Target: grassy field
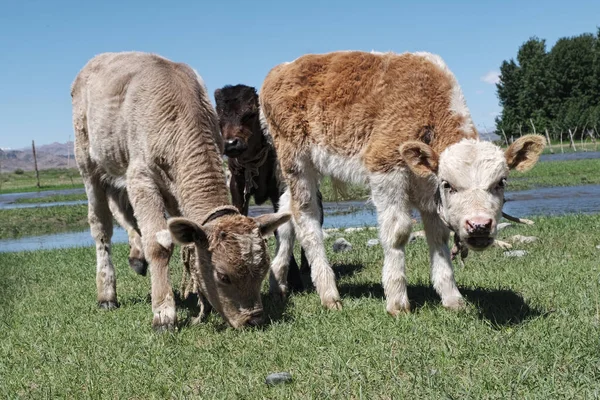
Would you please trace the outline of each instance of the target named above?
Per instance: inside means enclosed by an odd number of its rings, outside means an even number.
[[[553,161],[538,163],[532,170],[522,173],[512,171],[509,178],[507,187],[509,191],[514,191],[530,189],[538,187],[571,186],[590,184],[600,184],[600,159],[584,159],[582,160],[558,161]]]
[[[499,249],[470,254],[465,267],[456,269],[457,281],[469,304],[467,311],[455,313],[444,310],[429,283],[427,251],[423,240],[407,246],[409,291],[414,313],[394,319],[386,314],[380,280],[382,257],[381,247],[365,247],[366,240],[375,236],[374,230],[343,235],[355,246],[350,253],[330,254],[345,307],[340,313],[322,310],[315,292],[292,295],[283,311],[265,295],[265,307],[272,321],[263,328],[237,331],[225,327],[218,316],[212,314],[206,322],[196,326],[182,325],[175,334],[155,334],[150,327],[149,279],[136,276],[127,265],[127,245],[114,247],[121,308],[109,313],[97,309],[95,303],[95,260],[93,248],[6,254],[0,254],[0,304],[3,316],[0,323],[0,398],[121,398],[142,399],[165,398],[385,398],[501,398],[598,398],[600,391],[600,252],[597,248],[600,215],[536,219],[536,225],[507,228],[501,236],[519,234],[540,236],[539,242],[518,247],[529,251],[525,258],[506,258]],[[267,374],[285,370],[293,375],[293,383],[268,388],[263,381]],[[177,259],[172,261],[173,285],[178,286],[181,268]],[[180,320],[186,320],[187,310],[180,307]],[[333,237],[327,240],[330,250]]]
[[[85,193],[71,193],[69,194],[58,194],[50,196],[30,198],[19,198],[14,201],[15,204],[29,204],[48,203],[63,202],[80,201],[84,201],[88,199]]]
[[[87,205],[71,205],[69,206],[59,206],[16,209],[0,210],[0,239],[23,237],[24,236],[35,236],[54,233],[83,230],[90,228],[87,221]]]
[[[51,190],[77,188],[82,188],[83,184],[79,173],[77,169],[73,168],[71,169],[51,169],[39,171],[41,189],[37,188],[37,181],[34,171],[26,171],[22,174],[8,173],[0,173],[0,194],[6,193],[27,192],[32,192],[40,190]]]

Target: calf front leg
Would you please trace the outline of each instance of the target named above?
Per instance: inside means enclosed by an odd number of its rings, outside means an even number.
[[[342,309],[341,301],[335,280],[335,275],[326,257],[321,220],[321,212],[318,201],[318,190],[317,173],[312,165],[305,165],[299,164],[303,173],[288,177],[291,196],[291,205],[294,227],[299,238],[300,244],[305,251],[307,259],[311,267],[311,279],[320,297],[322,305],[329,309]]]
[[[407,283],[405,269],[405,246],[408,241],[412,227],[409,202],[407,198],[407,191],[402,185],[408,180],[402,175],[385,176],[381,175],[373,175],[370,182],[373,201],[377,211],[380,241],[384,251],[384,261],[382,273],[382,283],[386,299],[386,310],[390,315],[395,316],[401,313],[411,311],[407,293]]]
[[[157,330],[168,329],[174,329],[176,322],[176,314],[174,296],[170,280],[168,265],[173,248],[171,236],[168,230],[165,215],[165,204],[159,190],[150,174],[142,170],[132,170],[128,175],[128,191],[138,225],[141,231],[144,253],[150,265],[152,290],[151,291],[153,316],[152,324]]]
[[[426,212],[421,213],[429,249],[431,270],[431,280],[434,288],[441,298],[443,306],[449,309],[459,310],[465,307],[465,302],[456,284],[448,246],[449,231],[436,213]]]

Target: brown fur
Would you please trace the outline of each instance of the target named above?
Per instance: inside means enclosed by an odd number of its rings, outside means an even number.
[[[543,137],[536,135],[526,135],[527,140],[519,140],[512,144],[507,150],[505,154],[507,163],[510,168],[514,168],[520,172],[524,172],[532,168],[538,160],[540,154],[545,146],[545,143]]]
[[[129,232],[135,257],[147,259],[151,267],[153,325],[157,328],[173,328],[176,322],[175,303],[170,281],[168,266],[173,247],[165,215],[186,217],[177,219],[180,225],[194,225],[197,232],[203,232],[205,241],[193,239],[198,251],[204,252],[204,271],[209,275],[214,267],[213,259],[219,261],[219,267],[228,274],[233,267],[238,277],[246,274],[248,291],[243,289],[224,292],[211,289],[206,296],[212,305],[237,327],[252,318],[234,307],[245,297],[255,298],[268,267],[260,274],[254,266],[269,264],[265,248],[259,248],[257,254],[236,253],[236,257],[229,256],[229,249],[248,241],[261,241],[262,226],[281,220],[281,216],[269,215],[262,220],[249,218],[238,214],[221,217],[204,227],[199,225],[214,210],[230,206],[221,157],[222,145],[217,116],[199,76],[187,65],[173,62],[152,54],[129,52],[102,54],[91,59],[77,76],[71,89],[75,135],[75,157],[85,185],[89,203],[89,223],[97,248],[97,279],[98,301],[102,307],[112,308],[117,305],[116,280],[110,253],[113,213]],[[261,302],[254,304],[257,311],[262,311]],[[133,248],[141,239],[143,249]],[[207,286],[216,284],[207,280]]]
[[[261,101],[265,115],[271,127],[278,154],[283,164],[298,159],[309,143],[318,144],[338,154],[346,156],[361,155],[367,168],[372,172],[385,172],[405,164],[398,156],[398,146],[410,140],[426,140],[438,155],[448,146],[466,137],[477,138],[473,125],[467,133],[458,129],[466,122],[464,117],[449,112],[453,83],[446,73],[425,58],[411,54],[393,54],[377,55],[360,52],[339,52],[321,55],[308,55],[301,57],[292,63],[279,65],[270,71],[261,89]]]

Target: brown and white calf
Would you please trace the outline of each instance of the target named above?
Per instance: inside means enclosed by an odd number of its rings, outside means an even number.
[[[279,65],[270,71],[263,84],[260,94],[262,119],[272,136],[288,188],[289,203],[280,205],[282,211],[291,211],[296,232],[312,267],[312,278],[323,305],[329,308],[341,308],[340,299],[333,272],[327,260],[319,227],[316,191],[320,175],[330,175],[342,181],[369,184],[377,212],[380,238],[384,252],[383,281],[388,313],[394,315],[410,309],[406,285],[404,249],[411,231],[411,208],[420,210],[429,246],[432,282],[445,307],[456,309],[464,307],[464,300],[456,285],[447,242],[452,229],[470,249],[481,250],[492,245],[496,232],[496,225],[501,216],[508,169],[527,170],[533,166],[543,148],[542,136],[523,136],[504,152],[492,143],[480,141],[458,83],[440,57],[429,53],[369,53],[353,51],[303,56],[292,62]],[[290,223],[279,228],[282,244],[271,266],[278,283],[270,291],[284,295],[287,263],[295,235]]]
[[[134,52],[102,54],[91,59],[77,76],[71,88],[75,137],[75,157],[84,182],[89,204],[89,224],[96,243],[98,305],[108,309],[117,307],[116,278],[111,256],[112,216],[129,232],[132,249],[130,263],[136,268],[144,258],[150,265],[152,292],[153,327],[172,329],[176,323],[175,301],[169,277],[168,264],[173,248],[172,236],[181,243],[195,245],[202,292],[214,308],[234,327],[257,324],[262,314],[260,288],[269,266],[269,258],[263,238],[289,219],[289,215],[271,214],[254,219],[242,215],[230,204],[221,159],[222,146],[216,113],[210,102],[201,78],[187,65],[173,62],[156,55]],[[165,213],[177,218],[166,219]]]

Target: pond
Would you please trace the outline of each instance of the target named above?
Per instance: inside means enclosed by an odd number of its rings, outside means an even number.
[[[600,185],[542,188],[511,193],[507,193],[504,210],[513,216],[524,217],[539,215],[561,215],[571,213],[595,213],[600,212]],[[324,228],[341,228],[371,226],[376,226],[376,214],[372,205],[364,201],[351,201],[336,203],[324,203],[324,209],[325,215]],[[90,246],[94,244],[88,230],[81,232],[73,232],[16,239],[0,240],[0,252],[29,251],[44,249],[64,248],[79,246]],[[273,211],[270,206],[255,206],[250,208],[250,216],[256,216]],[[120,228],[115,227],[113,242],[122,243],[127,241],[127,234]]]

